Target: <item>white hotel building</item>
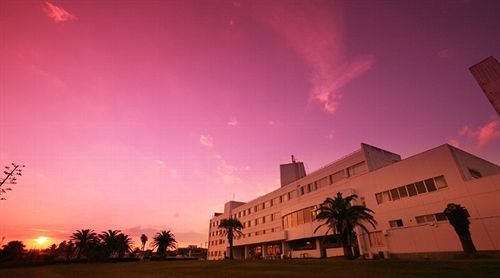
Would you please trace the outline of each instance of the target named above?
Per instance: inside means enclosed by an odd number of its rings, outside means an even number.
[[[443,145],[402,160],[400,155],[362,143],[359,150],[307,175],[301,162],[281,165],[281,188],[246,203],[233,201],[226,203],[223,213],[215,213],[209,224],[208,260],[223,259],[228,252],[227,240],[218,227],[221,219],[232,217],[239,219],[244,225],[243,236],[234,240],[234,255],[236,259],[289,257],[298,258],[327,256],[338,256],[344,254],[336,236],[324,237],[326,229],[321,229],[315,234],[314,229],[322,222],[314,221],[315,208],[328,197],[334,197],[338,191],[344,195],[358,194],[358,204],[362,204],[373,210],[378,225],[367,233],[357,228],[357,253],[366,258],[397,256],[436,256],[453,252],[460,252],[462,248],[458,237],[442,212],[449,203],[458,203],[465,207],[470,215],[470,229],[475,246],[480,251],[500,251],[500,167],[494,164],[449,145]]]

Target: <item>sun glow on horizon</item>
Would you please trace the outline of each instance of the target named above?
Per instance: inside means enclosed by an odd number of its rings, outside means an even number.
[[[41,248],[47,247],[45,246],[48,245],[49,242],[49,238],[45,236],[41,236],[39,237],[34,239],[34,241],[36,245],[36,247]]]

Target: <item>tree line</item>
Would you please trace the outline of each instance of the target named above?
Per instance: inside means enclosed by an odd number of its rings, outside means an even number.
[[[164,259],[169,251],[175,250],[177,242],[174,235],[170,230],[166,230],[156,233],[149,245],[151,249],[145,250],[149,238],[144,234],[140,235],[141,247],[133,248],[133,241],[131,237],[119,230],[108,230],[98,233],[91,229],[82,229],[76,231],[70,236],[68,241],[63,241],[58,244],[53,244],[48,248],[41,250],[34,249],[28,250],[23,242],[18,240],[11,241],[4,245],[0,251],[0,263],[36,263],[69,262],[96,261],[102,262],[109,261],[116,261],[137,260],[141,258]]]

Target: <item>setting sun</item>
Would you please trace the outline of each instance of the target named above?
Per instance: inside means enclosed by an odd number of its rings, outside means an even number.
[[[47,238],[49,237],[41,236],[35,239],[34,240],[37,245],[37,247],[43,247],[47,244],[49,239]]]

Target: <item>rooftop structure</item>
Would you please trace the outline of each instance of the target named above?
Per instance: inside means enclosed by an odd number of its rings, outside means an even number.
[[[494,57],[491,56],[477,64],[470,67],[470,70],[473,75],[486,96],[500,117],[500,65]]]

